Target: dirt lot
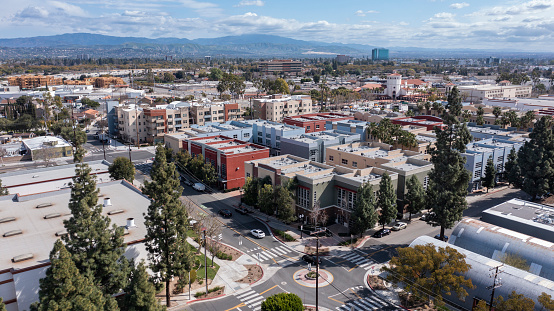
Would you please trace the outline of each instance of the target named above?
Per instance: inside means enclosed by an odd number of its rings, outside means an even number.
[[[231,255],[232,257],[232,261],[234,261],[244,254],[243,253],[235,249],[222,244],[219,245],[220,250],[226,254]]]
[[[247,283],[249,284],[258,281],[263,275],[263,273],[261,267],[257,265],[244,265],[248,270],[248,275],[245,277],[241,279],[236,281],[236,282],[243,283]]]

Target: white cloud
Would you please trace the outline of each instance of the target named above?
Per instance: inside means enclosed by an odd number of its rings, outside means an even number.
[[[366,16],[366,14],[371,14],[380,13],[377,11],[372,10],[366,11],[359,10],[354,13],[358,16]]]
[[[460,2],[462,3],[454,3],[449,6],[452,8],[457,9],[461,9],[469,6],[469,4],[465,2]]]
[[[180,0],[180,1],[184,7],[189,8],[195,10],[198,14],[202,16],[209,17],[217,16],[221,15],[222,11],[220,7],[217,4],[209,2],[204,2],[193,0]]]
[[[48,2],[52,8],[56,8],[57,10],[62,12],[67,15],[74,16],[78,16],[82,17],[87,15],[83,9],[81,7],[67,3],[60,1],[50,1]]]
[[[29,19],[37,18],[46,18],[49,16],[49,12],[45,8],[36,6],[30,6],[15,14],[15,17],[21,19],[31,18]]]
[[[260,7],[265,5],[265,3],[263,1],[259,0],[241,0],[239,4],[235,5],[235,7],[250,6],[258,6]]]

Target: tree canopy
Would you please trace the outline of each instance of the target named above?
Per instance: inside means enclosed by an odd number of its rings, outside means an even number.
[[[304,307],[302,301],[299,296],[293,293],[281,293],[270,296],[261,304],[261,311],[303,311]]]
[[[512,291],[506,300],[502,296],[498,296],[495,300],[495,310],[502,311],[521,311],[534,310],[535,302],[530,298],[525,297],[523,294],[517,294],[517,291]]]
[[[471,280],[464,277],[463,274],[470,270],[471,266],[465,262],[465,256],[453,248],[449,247],[441,248],[443,247],[436,248],[432,243],[424,245],[417,245],[413,247],[397,248],[398,256],[393,257],[387,266],[383,266],[382,270],[388,272],[387,280],[395,284],[404,283],[405,289],[413,294],[420,299],[426,300],[428,298],[433,299],[439,306],[443,300],[442,295],[449,295],[456,294],[458,298],[462,298],[468,295],[466,288],[474,288]]]
[[[403,130],[401,125],[397,124],[393,124],[389,118],[384,118],[378,123],[372,122],[366,131],[368,135],[372,136],[381,142],[387,144],[393,145],[397,145],[410,148],[411,147],[415,147],[418,145],[415,134],[405,130]]]
[[[149,196],[152,200],[145,218],[145,224],[147,231],[145,238],[145,244],[152,271],[157,274],[157,280],[165,283],[167,305],[171,307],[170,292],[169,284],[173,277],[181,275],[186,271],[190,271],[191,263],[190,248],[186,241],[187,235],[187,212],[180,199],[183,189],[180,185],[177,172],[173,163],[168,163],[163,145],[158,145],[151,173],[152,182],[144,182],[143,193]]]
[[[166,310],[165,306],[160,305],[156,297],[156,290],[154,284],[151,283],[143,260],[135,267],[134,267],[130,274],[129,286],[125,290],[126,294],[124,298],[124,303],[121,304],[121,309],[127,311],[161,311]]]
[[[377,222],[378,217],[375,205],[376,205],[373,191],[373,187],[368,183],[364,183],[358,190],[356,201],[351,216],[352,225],[350,226],[350,230],[352,234],[359,234],[360,236],[366,231],[374,227]],[[347,208],[345,205],[343,208]]]
[[[117,157],[109,167],[110,178],[117,180],[124,179],[132,183],[134,179],[135,175],[135,168],[133,163],[126,157]]]
[[[487,188],[487,192],[488,192],[490,188],[494,188],[496,185],[496,169],[491,155],[487,161],[487,163],[485,169],[485,174],[482,179],[482,185]]]
[[[384,173],[381,178],[381,179],[377,196],[376,207],[380,212],[378,219],[379,224],[383,226],[383,227],[388,224],[396,218],[397,214],[397,196],[390,177],[387,173]]]
[[[418,213],[425,208],[425,191],[422,185],[417,178],[416,175],[412,175],[408,180],[406,184],[407,190],[405,197],[405,203],[409,205],[407,209],[410,214],[410,221],[412,214]]]

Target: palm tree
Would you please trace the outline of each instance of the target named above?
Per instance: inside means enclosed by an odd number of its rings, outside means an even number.
[[[492,112],[495,117],[495,124],[497,124],[497,120],[500,116],[502,114],[502,110],[501,107],[497,106],[496,105],[493,109],[493,112]]]
[[[431,103],[427,101],[424,103],[424,104],[426,111],[427,109],[427,113],[429,116],[431,108]]]
[[[468,122],[470,117],[471,117],[471,112],[468,110],[463,110],[462,115],[462,119],[463,117],[464,122]]]

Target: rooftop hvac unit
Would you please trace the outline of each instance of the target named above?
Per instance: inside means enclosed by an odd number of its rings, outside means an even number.
[[[3,237],[8,237],[17,235],[22,234],[22,231],[20,230],[11,230],[13,231],[9,231],[5,233],[4,233]]]
[[[12,262],[15,263],[23,261],[34,258],[34,255],[31,253],[26,253],[28,254],[24,254],[16,256],[12,258]]]

